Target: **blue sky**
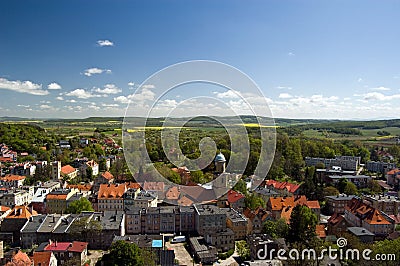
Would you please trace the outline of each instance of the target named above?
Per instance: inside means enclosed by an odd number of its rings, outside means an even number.
[[[79,118],[91,116],[123,116],[130,96],[135,92],[136,86],[157,71],[177,62],[200,59],[213,60],[229,64],[245,72],[259,85],[275,117],[359,119],[399,118],[400,108],[397,103],[400,98],[400,29],[400,1],[121,1],[10,1],[0,1],[0,116],[15,116],[41,118],[58,117]],[[193,94],[193,89],[187,88],[165,98],[172,107]],[[198,94],[220,95],[225,89],[202,84],[197,86]],[[228,103],[238,108],[233,97]],[[151,85],[146,91],[151,94]]]

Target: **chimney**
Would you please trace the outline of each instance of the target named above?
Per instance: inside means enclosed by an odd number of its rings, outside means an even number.
[[[52,223],[55,223],[55,216],[53,214],[52,219]]]
[[[55,242],[55,247],[57,247],[57,239]]]

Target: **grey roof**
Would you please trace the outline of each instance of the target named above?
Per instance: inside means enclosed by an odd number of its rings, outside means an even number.
[[[228,218],[233,222],[247,222],[248,220],[243,214],[233,209],[226,209],[227,218]]]
[[[196,211],[198,215],[202,216],[203,215],[226,215],[226,210],[220,208],[212,205],[203,205],[195,204],[194,206]]]
[[[370,195],[365,197],[368,201],[368,199],[375,201],[386,202],[400,202],[400,200],[398,197],[387,195],[388,196],[377,195],[370,196],[372,195]]]
[[[346,229],[352,233],[357,236],[374,236],[374,234],[368,230],[363,227],[349,227]]]
[[[60,215],[62,214],[50,214],[49,216],[48,214],[38,230],[38,232],[45,233],[53,232],[54,230],[61,221],[62,216]]]
[[[327,196],[324,198],[335,200],[350,200],[354,197],[356,196],[353,195],[339,195],[335,196]]]
[[[343,178],[351,180],[352,179],[362,179],[367,178],[365,179],[369,179],[373,178],[371,176],[363,175],[344,175],[340,176],[332,175],[328,177],[331,179],[339,179]]]
[[[93,219],[100,221],[102,226],[102,230],[119,230],[124,216],[124,212],[122,211],[116,211],[118,212],[112,211],[105,211],[102,213],[95,213]]]
[[[258,187],[253,191],[255,192],[262,195],[267,196],[272,196],[277,195],[280,194],[275,191],[274,190],[263,187]]]
[[[29,220],[21,230],[22,233],[32,233],[37,231],[42,223],[45,219],[46,215],[42,214],[35,216],[31,216],[31,218]]]
[[[69,228],[72,223],[75,219],[75,218],[79,216],[78,214],[70,214],[62,217],[59,224],[53,232],[54,233],[58,233],[62,234],[66,232]]]

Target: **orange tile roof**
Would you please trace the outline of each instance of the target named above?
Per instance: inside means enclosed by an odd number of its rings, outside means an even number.
[[[32,212],[25,206],[15,206],[9,214],[7,215],[6,219],[28,219],[32,216],[35,216],[39,214],[34,210],[32,210]]]
[[[14,265],[23,266],[30,266],[32,265],[32,261],[30,259],[28,255],[20,250],[12,257],[11,261],[4,265],[9,266],[16,266]]]
[[[14,175],[9,174],[5,176],[0,179],[4,181],[6,182],[9,182],[23,180],[27,177],[24,176]]]
[[[13,159],[9,157],[0,157],[0,162],[13,162]]]
[[[387,172],[388,175],[392,175],[396,174],[400,172],[400,169],[396,169],[398,168],[394,169],[393,169]]]
[[[270,197],[268,203],[272,210],[278,211],[282,210],[285,206],[291,206],[293,207],[297,205],[298,204],[306,205],[307,201],[306,197],[303,195],[301,196],[281,197]]]
[[[139,183],[133,182],[125,182],[124,184],[126,185],[127,189],[132,189],[130,188],[136,189],[140,189],[141,187]]]
[[[67,198],[67,194],[52,194],[50,193],[46,195],[46,199],[49,200],[66,200]]]
[[[306,202],[306,206],[310,208],[311,209],[320,209],[320,205],[318,201],[316,200],[314,201],[308,201]]]
[[[227,196],[229,204],[230,203],[234,203],[241,199],[245,198],[245,196],[239,192],[237,192],[233,190],[229,190]]]
[[[9,210],[10,210],[10,208],[6,206],[0,206],[0,212],[5,212]]]
[[[53,252],[49,252],[43,251],[41,252],[34,252],[33,257],[34,265],[37,266],[39,265],[44,266],[49,266],[52,253]]]
[[[174,186],[170,188],[166,193],[166,199],[171,200],[178,200],[179,198],[180,192],[177,186]]]
[[[124,196],[123,195],[127,189],[125,184],[101,184],[100,187],[98,194],[98,199],[114,199],[121,198]]]
[[[101,176],[108,180],[112,180],[114,177],[109,171],[107,171],[103,173],[102,172]]]
[[[381,212],[375,209],[372,213],[371,211],[364,220],[366,222],[370,224],[375,224],[388,225],[392,224],[381,214]]]
[[[72,173],[76,171],[77,170],[73,167],[69,165],[66,165],[62,167],[61,170],[62,173],[67,175]]]
[[[353,198],[345,208],[347,211],[358,217],[366,217],[362,220],[370,224],[382,224],[390,225],[391,223],[384,217],[380,211],[364,203],[360,200],[356,198]]]
[[[189,206],[193,205],[194,202],[192,200],[185,196],[182,197],[182,198],[178,200],[178,204],[184,206]]]
[[[75,184],[77,185],[71,184],[67,184],[66,188],[69,189],[77,189],[81,191],[90,191],[92,189],[92,185],[88,184]]]
[[[325,227],[323,224],[318,224],[320,225],[316,225],[316,235],[320,238],[326,238],[326,234]]]

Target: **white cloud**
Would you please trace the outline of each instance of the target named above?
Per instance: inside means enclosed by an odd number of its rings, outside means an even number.
[[[69,100],[66,100],[66,102],[72,103],[76,103],[77,101],[73,99]]]
[[[144,85],[143,86],[142,84],[141,89],[145,90],[143,89],[153,89],[156,87],[154,85],[150,84],[146,84]]]
[[[40,84],[36,84],[30,81],[18,81],[20,80],[12,81],[4,78],[0,78],[0,89],[5,89],[14,91],[22,93],[25,93],[33,95],[47,95],[50,93],[46,90],[42,90],[42,85]]]
[[[357,78],[359,79],[356,81],[361,82],[364,80],[362,78]]]
[[[97,45],[102,47],[107,46],[105,47],[110,46],[114,46],[114,43],[111,41],[106,39],[104,40],[99,40],[97,41]]]
[[[293,56],[296,55],[292,52],[289,52],[288,55],[289,56]]]
[[[371,90],[376,91],[390,91],[391,89],[386,87],[380,86],[381,87],[371,88]]]
[[[51,109],[52,107],[46,104],[45,104],[38,106],[42,109]]]
[[[100,74],[105,73],[109,74],[113,72],[112,71],[108,69],[102,69],[94,67],[95,68],[90,68],[85,70],[83,74],[84,75],[89,77],[96,74]]]
[[[122,92],[122,90],[115,85],[113,84],[106,84],[103,89],[99,88],[94,89],[95,92],[105,94],[116,94]]]
[[[105,107],[119,107],[119,105],[117,104],[107,104],[103,103],[102,106]]]
[[[217,98],[223,99],[225,98],[232,99],[236,99],[240,98],[240,93],[237,91],[232,90],[228,90],[224,92],[214,92],[214,94],[215,94]]]
[[[115,97],[114,100],[114,101],[119,102],[123,104],[125,104],[129,103],[129,98],[125,96],[117,96],[119,97]]]
[[[396,99],[400,99],[400,94],[389,95],[385,95],[379,92],[371,92],[363,95],[363,99],[367,101],[371,100],[386,101]]]
[[[280,93],[279,96],[279,98],[284,99],[288,99],[294,97],[288,93]]]
[[[58,83],[54,82],[49,84],[48,85],[48,89],[51,90],[60,90],[62,88]]]
[[[102,97],[99,95],[95,95],[90,92],[83,89],[76,89],[72,91],[65,94],[66,96],[70,96],[75,97],[82,99],[86,99],[96,97]]]
[[[137,93],[139,92],[126,96],[119,96],[114,98],[114,101],[119,102],[125,104],[131,102],[129,101],[134,102],[137,104],[141,104],[145,101],[150,100],[154,100],[155,93],[153,92],[149,89],[143,88],[143,85],[140,93]],[[154,88],[153,84],[152,86],[151,84],[152,88]]]
[[[63,101],[65,99],[63,97],[59,96],[55,98],[58,100]]]
[[[278,86],[275,88],[279,89],[283,89],[292,90],[292,87],[284,86]]]
[[[136,84],[133,82],[128,82],[128,84],[126,84],[130,87],[132,87]]]
[[[31,106],[29,105],[23,105],[19,104],[16,106],[21,107],[28,108]]]

